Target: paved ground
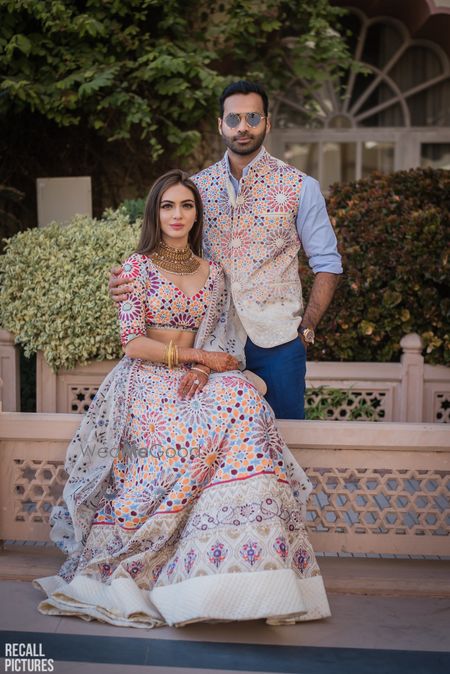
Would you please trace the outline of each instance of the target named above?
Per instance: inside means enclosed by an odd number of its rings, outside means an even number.
[[[76,618],[43,616],[35,609],[42,595],[26,581],[2,580],[0,584],[0,625],[2,640],[1,655],[5,654],[4,643],[20,642],[41,644],[46,657],[55,659],[54,670],[56,674],[141,674],[145,672],[161,674],[190,674],[196,672],[271,672],[291,672],[295,674],[442,674],[450,672],[450,602],[448,597],[394,596],[330,593],[329,597],[333,615],[326,620],[281,627],[269,626],[261,621],[241,623],[199,624],[177,629],[168,627],[149,630],[115,627],[95,622],[86,622]],[[4,660],[3,671],[8,671]]]

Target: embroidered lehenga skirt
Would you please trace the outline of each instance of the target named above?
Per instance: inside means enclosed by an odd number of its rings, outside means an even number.
[[[165,366],[142,362],[121,362],[110,376],[110,383],[127,372],[127,396],[122,402],[124,425],[120,446],[111,449],[90,485],[104,482],[94,514],[85,524],[83,538],[57,576],[34,581],[49,596],[39,605],[42,613],[76,615],[123,626],[152,627],[164,624],[176,625],[203,620],[242,620],[264,618],[271,620],[309,620],[329,616],[329,609],[320,572],[305,529],[305,502],[311,487],[302,469],[296,464],[278,432],[271,409],[252,385],[236,375],[214,375],[203,391],[190,400],[179,400],[176,390],[184,369],[169,371]],[[108,416],[107,400],[113,387],[106,385],[106,393],[85,420],[98,430],[114,423],[115,410]],[[87,487],[81,476],[74,494],[82,494]],[[85,457],[75,457],[80,466],[93,458],[85,448]],[[94,451],[102,453],[93,442]]]

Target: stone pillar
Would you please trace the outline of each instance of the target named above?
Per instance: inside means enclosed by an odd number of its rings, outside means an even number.
[[[424,359],[422,355],[423,343],[419,335],[415,333],[410,333],[402,338],[400,343],[403,353],[400,360],[401,366],[400,421],[413,422],[423,422],[424,377]]]
[[[0,329],[0,378],[4,382],[0,392],[3,412],[20,412],[20,374],[19,351],[15,344],[14,335],[5,330]]]
[[[57,376],[46,362],[42,352],[38,351],[36,361],[36,411],[40,413],[52,413],[57,412]]]

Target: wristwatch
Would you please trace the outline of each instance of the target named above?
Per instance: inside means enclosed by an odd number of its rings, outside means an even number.
[[[299,332],[302,336],[304,340],[307,344],[314,344],[315,337],[315,333],[313,329],[312,328],[304,327],[300,327]]]

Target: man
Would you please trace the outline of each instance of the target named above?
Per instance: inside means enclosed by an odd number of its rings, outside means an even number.
[[[262,144],[270,128],[267,94],[260,85],[245,81],[239,81],[227,86],[220,99],[219,131],[227,148],[223,159],[192,178],[201,193],[204,206],[204,253],[222,265],[229,283],[237,315],[247,336],[245,351],[247,368],[261,377],[267,384],[267,399],[278,418],[303,419],[307,345],[314,342],[316,328],[333,297],[342,268],[335,237],[317,181],[268,154]],[[308,303],[303,313],[301,284],[298,271],[298,253],[302,244],[315,277]],[[113,296],[122,296],[119,279],[111,279],[110,285]]]

